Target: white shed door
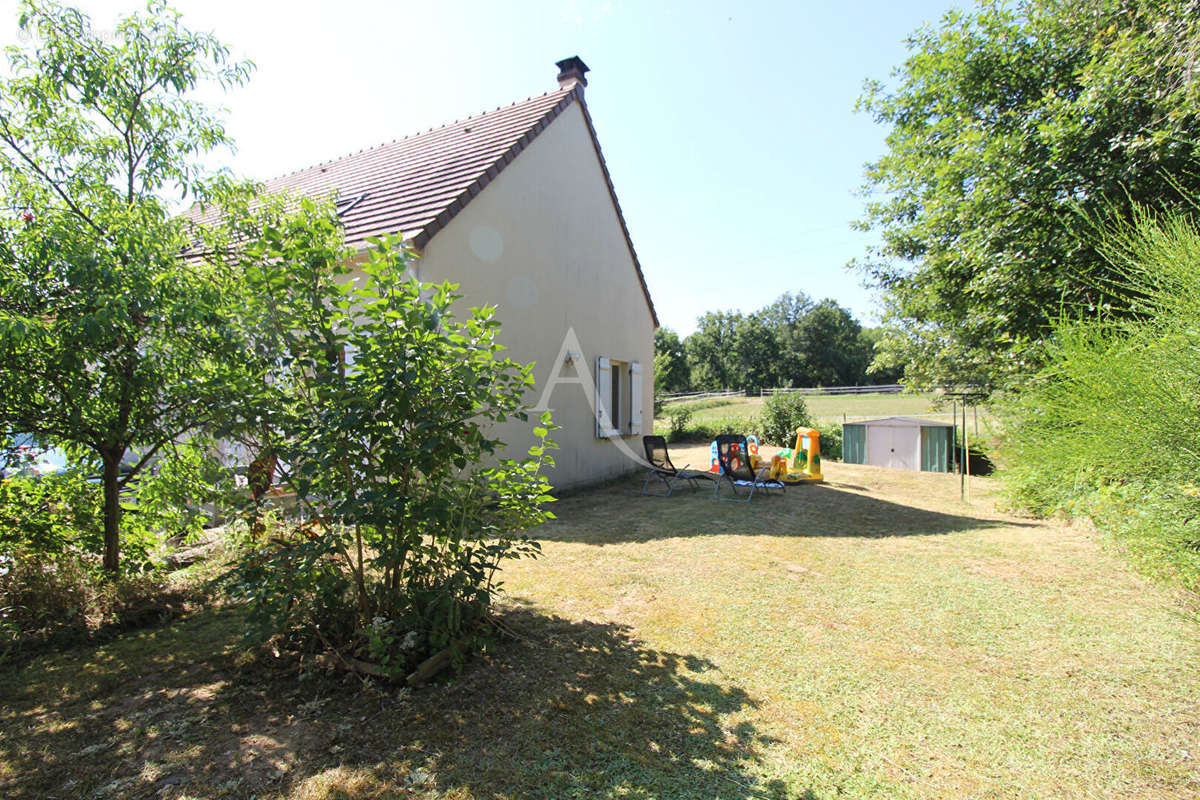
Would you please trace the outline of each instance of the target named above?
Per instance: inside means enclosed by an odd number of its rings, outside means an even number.
[[[868,426],[867,431],[867,464],[900,469],[918,470],[920,462],[920,429],[916,427],[900,427]]]

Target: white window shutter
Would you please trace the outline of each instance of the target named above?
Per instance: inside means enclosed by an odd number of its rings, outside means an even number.
[[[640,362],[631,362],[630,375],[630,408],[631,434],[640,435],[643,429],[643,377]]]
[[[609,407],[611,402],[612,384],[611,365],[608,358],[598,355],[596,359],[595,403],[596,425],[596,438],[608,438],[614,435]]]

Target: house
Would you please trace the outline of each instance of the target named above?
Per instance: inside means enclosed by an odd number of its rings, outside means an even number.
[[[594,482],[634,468],[633,454],[641,451],[639,435],[652,427],[653,339],[657,318],[584,98],[587,67],[577,56],[558,62],[558,89],[266,182],[267,191],[326,197],[335,194],[349,245],[365,250],[367,236],[401,232],[421,257],[413,268],[420,281],[460,283],[461,307],[496,305],[507,357],[535,365],[536,387],[528,398],[531,406],[552,409],[559,448],[550,478],[557,489]],[[533,442],[529,424],[503,423],[497,433],[509,445],[504,455],[521,456]]]
[[[845,463],[864,464],[910,470],[941,472],[950,472],[953,461],[954,424],[915,417],[894,416],[843,424],[843,459]]]

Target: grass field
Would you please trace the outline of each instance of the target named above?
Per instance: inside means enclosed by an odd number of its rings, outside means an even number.
[[[934,408],[932,395],[887,394],[879,393],[856,395],[815,395],[805,396],[805,401],[815,421],[826,423],[842,421],[844,414],[848,419],[897,415],[921,415],[936,414],[935,418],[950,422],[952,414],[949,408]],[[673,407],[689,407],[693,409],[693,419],[700,421],[722,418],[747,417],[760,412],[765,398],[759,397],[748,398],[734,397],[730,398],[715,398],[688,403],[668,404],[663,414],[669,414]]]
[[[325,676],[297,679],[294,663],[240,647],[240,612],[217,609],[99,646],[48,656],[0,675],[0,795],[9,798],[478,798],[772,798],[1200,798],[1200,631],[1193,607],[1137,576],[1087,528],[1010,517],[994,509],[987,480],[976,479],[972,505],[959,502],[957,477],[827,463],[828,483],[756,498],[752,504],[713,503],[703,490],[663,499],[638,497],[640,478],[631,478],[564,498],[541,533],[545,558],[508,567],[507,620],[515,632],[455,678],[411,693]],[[702,447],[674,454],[677,462],[704,461]]]

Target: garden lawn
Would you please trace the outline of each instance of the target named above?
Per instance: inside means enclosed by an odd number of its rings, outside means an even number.
[[[240,647],[241,614],[235,609],[210,610],[163,628],[0,670],[0,796],[13,797],[475,798],[1168,798],[1200,797],[1200,633],[1194,605],[1139,577],[1088,528],[1014,518],[995,511],[987,481],[975,478],[971,505],[960,503],[957,477],[827,463],[828,484],[793,488],[743,504],[711,502],[704,490],[663,498],[639,497],[640,477],[565,497],[555,508],[559,518],[540,529],[545,558],[507,567],[507,621],[519,638],[505,638],[456,678],[409,693],[321,675],[297,681],[293,662]],[[676,463],[705,461],[705,447],[672,453]]]

